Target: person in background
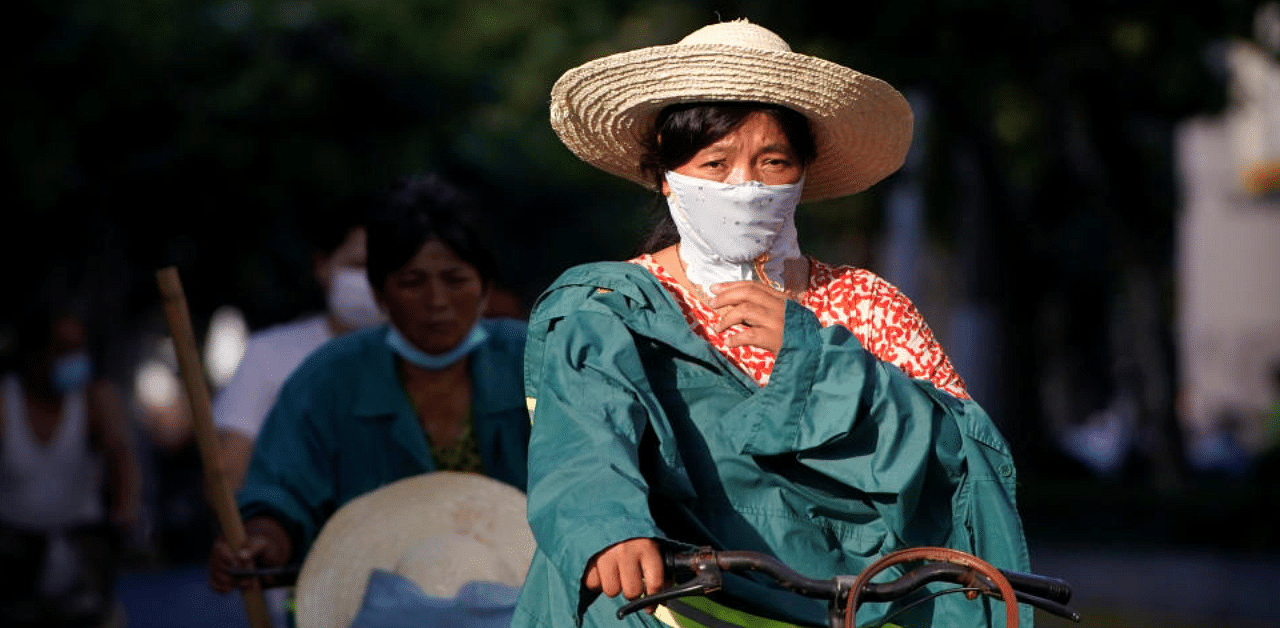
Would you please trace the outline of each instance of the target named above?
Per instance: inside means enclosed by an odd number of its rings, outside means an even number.
[[[632,260],[588,263],[566,271],[541,295],[530,317],[525,380],[533,412],[527,513],[538,546],[516,608],[513,627],[554,626],[827,625],[826,605],[759,580],[726,574],[722,591],[667,602],[619,622],[619,605],[660,591],[665,578],[662,548],[697,546],[765,552],[812,579],[857,573],[890,551],[934,544],[968,552],[1006,569],[1028,571],[1029,558],[1014,498],[1016,480],[1010,450],[993,422],[973,400],[923,318],[904,294],[866,269],[824,263],[802,252],[793,219],[799,203],[857,194],[898,170],[912,140],[912,114],[907,100],[886,82],[825,60],[793,52],[776,33],[739,19],[703,27],[675,45],[649,47],[596,59],[563,74],[551,91],[551,124],[567,147],[588,163],[663,194],[669,218]],[[967,627],[993,624],[987,605],[950,594],[911,608],[893,624]],[[857,617],[884,618],[879,607]]]
[[[366,275],[366,234],[362,209],[351,203],[340,210],[334,220],[323,221],[316,229],[312,266],[315,281],[322,288],[326,303],[325,311],[264,329],[251,335],[240,363],[234,375],[215,397],[212,410],[219,437],[219,454],[224,476],[234,491],[242,484],[256,438],[286,378],[306,356],[327,341],[356,329],[385,322],[385,316],[378,308]]]
[[[1280,360],[1276,360],[1270,368],[1269,378],[1271,401],[1268,407],[1266,420],[1268,440],[1270,447],[1280,450]]]
[[[367,275],[377,302],[390,321],[331,340],[305,359],[286,382],[261,431],[238,501],[248,540],[238,552],[219,538],[210,550],[210,586],[222,593],[249,582],[232,571],[300,563],[328,517],[349,500],[399,479],[438,470],[480,473],[524,490],[530,423],[523,394],[522,365],[526,323],[516,319],[482,318],[497,269],[497,260],[476,226],[469,200],[451,184],[434,175],[405,178],[392,188],[368,223]]]
[[[119,544],[135,532],[141,517],[140,463],[133,443],[122,394],[111,381],[95,375],[89,332],[83,318],[76,314],[41,310],[25,314],[16,326],[16,367],[0,376],[0,616],[5,626],[98,626],[115,613],[114,578]]]

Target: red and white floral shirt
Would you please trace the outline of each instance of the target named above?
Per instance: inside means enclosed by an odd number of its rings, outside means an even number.
[[[921,315],[906,296],[895,287],[870,271],[848,266],[832,266],[811,258],[810,283],[800,302],[815,314],[822,326],[843,325],[859,340],[863,347],[882,361],[895,365],[910,377],[929,380],[935,387],[961,399],[968,399],[966,388]],[[762,386],[767,385],[776,357],[768,350],[751,346],[727,347],[724,341],[735,332],[730,330],[718,335],[712,329],[719,315],[682,285],[650,255],[643,255],[628,261],[643,267],[653,274],[676,299],[693,331],[712,345]]]

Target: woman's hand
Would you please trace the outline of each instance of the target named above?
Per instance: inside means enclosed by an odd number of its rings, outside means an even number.
[[[244,546],[237,551],[220,535],[210,551],[209,570],[209,583],[211,588],[220,593],[228,592],[235,588],[247,589],[255,579],[251,577],[234,577],[230,571],[237,569],[248,569],[259,566],[274,567],[284,565],[291,554],[291,541],[283,527],[276,521],[268,517],[256,517],[245,522],[246,540]]]
[[[635,600],[644,595],[651,595],[660,591],[664,581],[663,561],[657,542],[649,538],[633,538],[613,545],[600,552],[588,563],[583,583],[588,590],[613,597],[620,593],[628,600]]]
[[[721,316],[714,331],[721,333],[735,325],[743,326],[736,333],[726,338],[726,345],[732,347],[747,345],[766,349],[776,355],[782,346],[787,295],[756,281],[737,281],[717,284],[710,287],[713,294],[710,304]]]

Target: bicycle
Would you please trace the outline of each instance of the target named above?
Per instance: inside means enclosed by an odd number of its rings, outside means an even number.
[[[723,587],[723,572],[759,572],[775,580],[787,590],[812,598],[828,601],[829,628],[856,628],[856,609],[864,602],[885,602],[901,600],[933,582],[944,582],[959,585],[919,597],[883,619],[882,623],[910,607],[944,594],[963,593],[970,600],[982,595],[1004,601],[1006,610],[1006,626],[1018,626],[1018,603],[1024,603],[1078,623],[1080,615],[1068,605],[1072,594],[1070,585],[1063,580],[1041,575],[999,569],[971,554],[947,548],[931,547],[909,548],[888,554],[871,564],[856,576],[838,575],[831,579],[814,579],[800,574],[772,556],[752,551],[719,551],[705,547],[692,550],[665,553],[664,560],[673,585],[657,593],[625,604],[616,612],[619,619],[641,609],[688,596],[712,593]],[[888,568],[898,564],[925,561],[889,582],[872,583],[871,579]],[[678,582],[676,578],[690,574],[691,578]]]

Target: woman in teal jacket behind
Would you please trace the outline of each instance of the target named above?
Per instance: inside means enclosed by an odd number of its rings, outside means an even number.
[[[534,410],[527,511],[539,547],[522,591],[513,626],[688,626],[688,615],[708,615],[746,626],[826,625],[826,606],[749,577],[729,577],[723,592],[677,605],[618,621],[614,613],[623,602],[657,590],[663,579],[661,547],[701,546],[766,552],[814,579],[856,573],[888,551],[927,545],[964,549],[1004,569],[1029,570],[1029,558],[1014,500],[1015,474],[1008,446],[989,418],[971,398],[923,319],[904,295],[866,269],[826,264],[800,253],[793,223],[797,203],[857,193],[899,168],[911,139],[911,114],[904,98],[881,80],[793,51],[775,34],[743,20],[703,27],[676,45],[647,48],[598,59],[565,73],[552,90],[552,124],[567,146],[590,164],[663,192],[670,210],[669,226],[630,261],[583,264],[564,273],[540,298],[530,319],[524,384]],[[1002,607],[949,594],[894,617],[896,625],[957,627],[1003,625]],[[858,618],[883,617],[890,609],[868,606]]]
[[[424,473],[445,470],[481,473],[524,490],[527,476],[527,449],[530,427],[521,378],[527,324],[515,319],[481,319],[494,278],[496,261],[482,239],[460,191],[436,176],[406,178],[391,190],[368,221],[368,275],[380,307],[385,310],[391,323],[358,331],[321,345],[289,376],[255,446],[245,483],[237,496],[248,539],[239,557],[222,538],[215,543],[210,555],[210,584],[220,592],[244,583],[231,576],[232,569],[300,563],[330,515],[352,499],[397,480]]]

